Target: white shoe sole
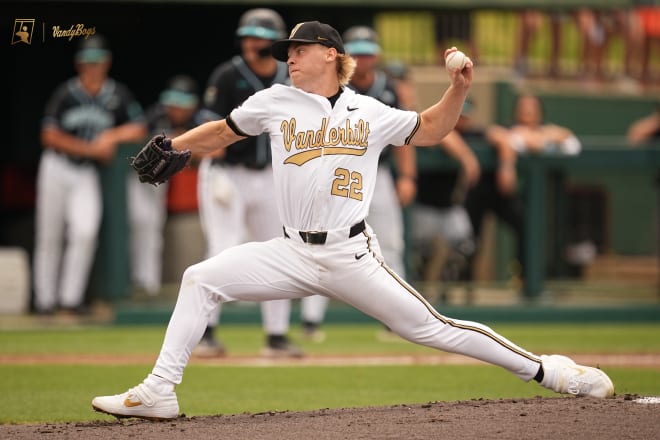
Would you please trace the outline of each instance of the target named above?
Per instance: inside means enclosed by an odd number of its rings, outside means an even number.
[[[108,411],[101,408],[93,404],[92,403],[92,407],[95,411],[113,416],[119,419],[130,418],[138,418],[153,421],[161,421],[172,420],[178,418],[178,414],[172,417],[168,417],[154,416],[137,414],[123,414],[115,412]]]

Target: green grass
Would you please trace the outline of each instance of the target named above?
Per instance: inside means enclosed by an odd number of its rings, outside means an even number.
[[[551,396],[555,395],[534,383],[525,383],[500,368],[484,365],[329,367],[248,367],[193,365],[187,368],[183,383],[178,388],[181,409],[189,416],[195,415],[368,406],[488,398]],[[119,393],[136,384],[150,372],[152,364],[123,366],[73,365],[0,365],[0,423],[58,422],[110,419],[91,410],[90,401],[94,395]],[[498,332],[534,352],[587,353],[660,353],[660,325],[646,324],[612,325],[492,325]],[[43,354],[112,353],[157,354],[164,332],[164,327],[110,327],[102,328],[0,331],[0,355],[39,353]],[[379,342],[375,336],[380,326],[362,325],[326,325],[327,339],[323,344],[302,344],[308,354],[363,354],[432,353],[431,349],[404,342]],[[620,394],[660,395],[660,369],[618,368],[606,368],[614,381]],[[264,337],[259,326],[223,326],[219,332],[232,354],[257,354]],[[299,329],[293,328],[292,335],[296,338]]]
[[[182,411],[188,416],[199,415],[347,407],[376,406],[421,403],[438,400],[449,401],[483,398],[487,399],[542,396],[557,396],[534,383],[525,383],[500,368],[480,365],[454,366],[380,366],[358,367],[253,367],[224,367],[191,365],[186,372],[183,384],[177,388]],[[138,383],[151,369],[146,366],[0,366],[0,374],[5,379],[0,386],[0,391],[5,398],[0,401],[0,423],[60,422],[105,419],[112,419],[92,411],[90,403],[94,395],[116,394]],[[617,385],[617,392],[647,395],[660,395],[660,370],[611,368],[606,370]]]
[[[585,325],[549,324],[532,325],[528,324],[492,324],[492,329],[532,352],[550,352],[554,351],[588,353],[608,352],[613,353],[660,353],[660,324],[620,324],[616,325],[594,324]],[[89,354],[158,354],[165,332],[165,326],[124,326],[118,327],[97,327],[64,329],[0,331],[0,354],[31,354],[35,353],[74,354],[78,353]],[[395,342],[381,342],[375,337],[382,328],[377,324],[359,324],[355,325],[326,325],[327,340],[322,344],[301,343],[309,354],[329,354],[360,353],[365,354],[432,353],[432,349],[415,345],[403,340]],[[231,353],[246,355],[258,353],[263,343],[264,338],[259,326],[237,325],[223,325],[217,334],[228,346]],[[293,328],[292,337],[297,340],[299,334],[298,328]]]

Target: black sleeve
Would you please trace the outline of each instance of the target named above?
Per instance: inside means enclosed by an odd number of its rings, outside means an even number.
[[[141,105],[134,97],[131,91],[123,84],[117,84],[117,92],[122,104],[116,111],[116,115],[115,127],[126,123],[140,122],[144,122],[144,113]]]
[[[235,106],[236,75],[232,64],[228,62],[217,67],[210,76],[204,95],[204,108],[211,111],[221,118],[225,118]]]
[[[243,133],[237,126],[230,116],[226,117],[226,122],[229,127],[236,135],[245,137],[249,137],[250,135]]]
[[[61,123],[59,123],[68,95],[69,97],[67,82],[57,87],[47,102],[45,106],[44,116],[42,122],[42,127],[51,126],[59,127]]]

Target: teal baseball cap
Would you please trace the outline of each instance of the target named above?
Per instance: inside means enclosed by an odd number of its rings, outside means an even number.
[[[381,48],[378,42],[378,38],[376,32],[371,28],[367,26],[353,26],[345,31],[343,35],[344,46],[347,54],[354,56],[365,55],[373,56],[381,54]]]
[[[169,80],[167,88],[160,93],[159,102],[163,105],[189,109],[197,107],[199,103],[198,88],[196,81],[191,77],[187,75],[177,75]]]
[[[252,37],[270,40],[276,40],[282,38],[286,35],[286,28],[282,17],[274,10],[266,8],[257,8],[246,11],[241,17],[239,21],[239,25],[236,31],[236,36],[240,38],[245,37]]]
[[[197,107],[199,101],[197,96],[190,94],[174,90],[166,90],[161,92],[159,101],[164,105],[183,108],[193,108]]]
[[[74,58],[77,63],[100,63],[108,60],[111,56],[111,52],[106,39],[102,35],[96,34],[88,38],[80,40],[80,42]]]

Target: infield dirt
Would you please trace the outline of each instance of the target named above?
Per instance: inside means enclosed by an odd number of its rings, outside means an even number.
[[[0,425],[0,438],[18,440],[39,438],[56,440],[98,438],[156,440],[191,438],[198,440],[214,439],[233,440],[285,439],[289,440],[364,439],[527,439],[590,439],[609,440],[657,438],[660,428],[660,404],[636,403],[637,396],[624,395],[608,399],[575,398],[569,397],[495,400],[477,400],[363,408],[325,409],[301,412],[270,412],[254,414],[224,415],[197,417],[182,416],[174,420],[163,422],[151,422],[132,419],[78,423],[25,425]]]

